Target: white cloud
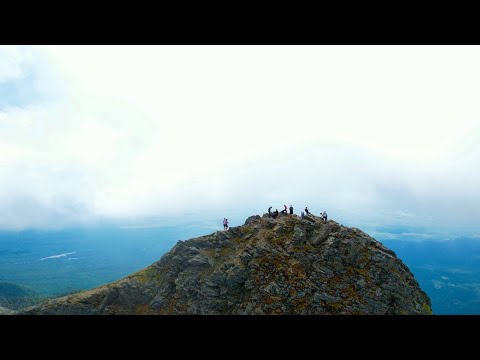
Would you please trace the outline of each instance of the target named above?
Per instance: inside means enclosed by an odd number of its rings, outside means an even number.
[[[480,196],[477,184],[480,179],[478,142],[479,138],[480,47],[330,46],[314,47],[264,46],[51,46],[0,48],[0,84],[17,79],[25,72],[35,73],[35,89],[56,100],[23,107],[12,106],[0,113],[0,206],[1,227],[48,226],[53,216],[71,223],[99,217],[139,217],[211,210],[245,214],[263,211],[270,205],[280,208],[286,201],[298,210],[306,205],[318,212],[325,209],[333,216],[355,224],[388,222],[442,224],[451,230],[459,226],[476,227]],[[27,199],[33,199],[35,211],[18,213],[16,204]]]
[[[22,68],[24,62],[28,60],[28,51],[24,48],[16,46],[2,46],[0,49],[0,83],[6,81],[20,78],[24,75],[24,71]]]

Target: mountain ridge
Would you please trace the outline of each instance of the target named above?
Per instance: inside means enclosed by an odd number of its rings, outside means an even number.
[[[48,301],[21,311],[20,314],[318,314],[431,314],[431,302],[406,265],[389,249],[359,229],[346,227],[331,220],[324,223],[321,218],[312,215],[302,218],[296,215],[281,215],[274,219],[265,214],[250,216],[243,225],[184,241],[180,241],[158,261],[142,270],[117,281],[83,292]]]

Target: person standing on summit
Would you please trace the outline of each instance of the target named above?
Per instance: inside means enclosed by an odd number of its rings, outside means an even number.
[[[322,214],[321,213],[322,217],[323,222],[327,222],[327,214],[325,210],[324,210]]]
[[[224,229],[225,231],[228,230],[228,219],[226,218],[224,218],[223,223]]]
[[[272,216],[272,212],[271,211],[272,207],[271,205],[268,209],[268,213],[271,218]]]
[[[308,207],[305,207],[305,212],[308,216],[310,213],[308,209]]]
[[[290,214],[293,214],[293,207],[294,206],[290,205],[289,210],[290,210]]]

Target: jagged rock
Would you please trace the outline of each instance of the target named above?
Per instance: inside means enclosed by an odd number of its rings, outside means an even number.
[[[146,268],[121,280],[84,292],[49,301],[24,310],[22,314],[431,314],[430,299],[420,288],[412,273],[393,252],[360,230],[343,226],[331,220],[325,223],[318,217],[312,215],[303,219],[295,215],[280,215],[276,220],[265,215],[261,217],[257,215],[248,218],[244,225],[186,241],[180,241],[157,262]]]
[[[188,264],[194,266],[210,266],[210,259],[206,256],[202,254],[197,254],[199,255],[196,255],[191,259],[187,261]],[[212,262],[213,264],[213,259]]]
[[[248,217],[245,222],[244,225],[247,225],[259,222],[261,219],[262,218],[258,215],[254,215],[249,217]]]

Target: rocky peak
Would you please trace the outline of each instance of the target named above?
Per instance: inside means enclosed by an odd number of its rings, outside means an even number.
[[[23,311],[28,314],[431,314],[430,299],[420,288],[412,273],[392,251],[359,229],[345,227],[331,220],[325,223],[318,217],[310,215],[302,219],[298,216],[281,214],[275,220],[264,214],[249,217],[242,226],[185,241],[180,241],[157,262],[142,270],[118,281],[95,289],[46,302]]]

